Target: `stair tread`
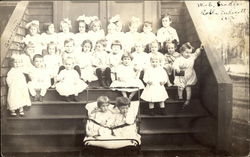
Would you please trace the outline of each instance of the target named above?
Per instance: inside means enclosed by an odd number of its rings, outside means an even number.
[[[139,117],[144,118],[148,118],[146,119],[151,118],[153,119],[158,118],[156,119],[161,118],[185,118],[200,117],[207,116],[207,114],[203,113],[205,114],[198,113],[190,114],[192,113],[187,114],[189,113],[178,113],[180,114],[175,114],[159,115],[155,115],[153,116],[145,114],[141,114],[141,116]]]
[[[2,152],[7,153],[34,153],[45,152],[49,153],[54,152],[77,152],[81,150],[81,147],[72,147],[56,146],[28,146],[30,147],[23,146],[25,147],[19,146],[13,146],[9,147],[7,146],[3,146],[2,148]]]
[[[196,150],[209,150],[209,148],[199,145],[160,145],[144,146],[142,143],[141,148],[141,150],[144,151],[166,151],[170,150],[174,151],[177,150],[175,151],[183,150],[181,151],[186,151],[191,150],[189,151]]]
[[[22,130],[24,131],[16,130],[8,130],[8,132],[2,132],[2,135],[13,135],[17,136],[21,135],[19,136],[26,135],[70,135],[81,134],[85,134],[85,130],[77,130],[73,129],[75,130]]]
[[[8,117],[5,119],[10,120],[17,120],[32,119],[84,119],[88,117],[85,115],[40,115],[38,116],[32,116],[16,117]]]
[[[175,128],[173,129],[168,129],[154,130],[150,130],[146,129],[140,130],[140,134],[144,135],[149,134],[147,135],[156,134],[175,134],[179,133],[177,134],[187,133],[191,133],[200,132],[200,130],[199,129],[195,129],[181,128]]]

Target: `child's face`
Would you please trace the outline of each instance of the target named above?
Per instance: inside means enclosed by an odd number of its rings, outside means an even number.
[[[48,49],[48,53],[51,54],[55,54],[56,53],[56,49],[55,45],[49,45]]]
[[[144,26],[143,28],[143,32],[148,33],[152,32],[152,27],[150,26]]]
[[[111,34],[115,33],[116,31],[116,26],[114,24],[110,24],[108,27],[108,33]]]
[[[159,64],[159,60],[157,59],[151,59],[151,63],[152,67],[157,67]]]
[[[65,69],[70,70],[74,68],[74,65],[73,60],[69,59],[70,60],[66,60],[65,63]]]
[[[135,47],[135,51],[138,52],[143,52],[143,46],[140,44],[136,44]]]
[[[79,32],[81,33],[85,33],[86,29],[85,24],[84,22],[79,22]]]
[[[121,49],[120,45],[113,45],[112,48],[112,53],[114,54],[118,54],[121,50]]]
[[[151,53],[155,53],[158,52],[158,44],[156,43],[152,43],[151,48]]]
[[[169,27],[171,23],[170,19],[168,18],[170,17],[166,17],[162,19],[162,23],[163,27]]]
[[[54,25],[55,24],[52,24],[48,26],[48,32],[49,34],[53,34],[55,30]]]
[[[129,65],[131,62],[131,58],[129,57],[124,57],[122,61],[125,66]]]
[[[69,31],[69,25],[66,23],[62,23],[61,27],[63,32],[66,33],[70,32]]]
[[[192,49],[186,49],[185,51],[181,53],[183,57],[187,59],[188,57],[189,59],[191,52],[192,54]]]
[[[89,43],[85,43],[83,47],[83,52],[90,52],[91,50],[91,44]]]
[[[26,53],[30,56],[34,56],[32,55],[36,52],[35,51],[34,47],[29,47],[26,49]]]
[[[132,24],[129,26],[130,32],[133,32],[131,33],[137,32],[138,26],[136,24]]]
[[[30,35],[34,35],[38,33],[38,29],[37,26],[30,26],[29,30],[30,34]]]
[[[104,50],[104,46],[100,43],[97,43],[95,47],[95,51],[96,51],[100,52]]]
[[[35,58],[34,61],[34,66],[37,68],[42,68],[43,66],[43,58]]]
[[[175,52],[175,48],[174,44],[171,44],[167,45],[167,50],[169,54],[173,54]]]
[[[118,108],[121,114],[125,115],[128,111],[128,108],[130,107],[126,106],[122,106],[118,107]]]
[[[101,28],[100,24],[99,23],[95,23],[93,26],[93,31],[96,32],[100,30]]]
[[[122,24],[123,23],[119,22],[117,24],[116,30],[117,32],[121,32],[122,30]]]
[[[68,53],[72,53],[74,49],[74,46],[73,42],[69,42],[67,43],[66,43],[64,47],[66,52]]]
[[[106,103],[104,103],[99,107],[101,111],[102,112],[106,112],[108,109],[108,105],[110,104]]]
[[[20,59],[15,59],[13,63],[13,67],[16,68],[23,66],[22,65],[22,63]]]

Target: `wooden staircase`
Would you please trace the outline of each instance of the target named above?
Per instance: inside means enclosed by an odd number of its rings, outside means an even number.
[[[227,124],[230,119],[224,120],[230,116],[230,109],[228,114],[224,112],[225,108],[221,107],[228,105],[230,108],[230,102],[226,101],[221,101],[221,97],[226,96],[230,97],[230,93],[222,93],[226,89],[230,90],[226,77],[222,71],[218,72],[214,63],[218,63],[212,53],[206,53],[200,56],[196,62],[195,67],[199,82],[192,90],[193,93],[192,98],[191,105],[184,109],[181,109],[182,101],[177,100],[177,87],[166,87],[170,98],[165,103],[166,105],[167,115],[159,115],[151,116],[147,114],[148,104],[140,99],[139,132],[142,137],[141,153],[146,153],[159,152],[163,153],[170,152],[206,152],[219,149],[228,150],[228,144],[224,144],[231,140],[222,140],[224,135],[226,139],[229,134],[223,135],[223,131],[230,128]],[[2,115],[6,115],[2,119],[2,141],[1,145],[3,154],[7,156],[15,154],[30,154],[30,156],[36,156],[33,154],[52,154],[53,157],[60,156],[78,156],[82,150],[82,141],[85,135],[85,128],[86,112],[85,107],[86,103],[95,101],[98,96],[103,95],[107,95],[113,102],[117,96],[121,96],[121,93],[108,89],[97,89],[91,87],[81,93],[79,102],[67,102],[53,89],[49,89],[45,97],[43,102],[33,102],[31,108],[25,111],[25,117],[11,117],[7,116],[6,105],[2,107]],[[184,2],[170,2],[164,1],[162,10],[169,7],[170,9],[179,8],[174,13],[174,20],[184,22],[175,26],[180,34],[181,41],[190,41],[196,48],[200,43],[200,37],[192,20],[192,16],[188,8]],[[45,3],[46,7],[43,6],[42,2],[38,5],[34,2],[28,6],[28,11],[30,17],[34,17],[41,18],[43,22],[50,22],[52,19],[52,14],[41,16],[42,11],[37,14],[36,9],[45,10],[49,8],[50,12],[53,11],[51,2]],[[205,45],[205,51],[211,52],[210,45]],[[180,10],[185,12],[179,14]],[[215,60],[215,62],[210,61]]]

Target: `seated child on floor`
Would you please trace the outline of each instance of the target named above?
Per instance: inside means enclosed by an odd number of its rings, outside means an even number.
[[[174,84],[178,86],[178,93],[179,99],[183,99],[183,90],[186,89],[186,100],[183,105],[183,109],[186,106],[190,104],[191,96],[191,87],[193,86],[197,83],[197,79],[195,71],[193,67],[196,59],[200,54],[202,50],[202,46],[199,48],[193,53],[194,47],[188,42],[181,46],[180,51],[181,56],[174,61],[173,66],[176,72],[174,80]],[[181,72],[184,74],[182,75],[177,76],[177,73],[181,73],[179,72]]]
[[[161,113],[163,115],[166,113],[164,101],[168,98],[168,94],[165,88],[166,87],[163,85],[167,83],[170,87],[172,85],[169,80],[167,73],[161,65],[160,67],[160,59],[157,57],[159,56],[153,56],[150,58],[151,66],[146,69],[144,75],[143,79],[144,81],[147,85],[144,89],[141,95],[141,99],[145,100],[145,101],[149,102],[149,105],[150,115],[154,115],[154,103],[158,102],[160,103]]]
[[[29,75],[31,81],[28,82],[29,91],[31,95],[32,99],[32,101],[40,101],[42,102],[45,95],[47,91],[47,90],[50,86],[51,85],[50,78],[48,71],[45,69],[43,56],[38,54],[36,54],[33,59],[33,63],[34,67],[30,74]]]
[[[117,88],[117,90],[121,91],[123,96],[126,97],[128,97],[131,101],[133,97],[139,89],[143,89],[144,87],[143,83],[140,79],[136,77],[136,72],[133,66],[132,61],[132,56],[128,53],[124,53],[122,56],[122,64],[117,67],[117,80],[113,81],[111,85],[109,86],[112,87]],[[127,96],[127,92],[131,92],[130,93],[129,97]],[[135,88],[130,88],[133,87]]]
[[[84,90],[85,88],[86,90],[87,85],[84,81],[80,79],[80,75],[79,74],[74,68],[74,59],[69,57],[67,58],[65,58],[63,62],[64,62],[65,69],[59,72],[58,76],[56,78],[56,85],[55,85],[57,92],[61,95],[66,97],[66,101],[71,101],[72,99],[75,101],[79,101],[78,94]]]
[[[31,106],[31,103],[29,94],[28,87],[24,74],[22,67],[23,67],[22,59],[20,55],[16,55],[11,58],[10,63],[12,68],[10,70],[7,74],[7,76],[6,81],[9,88],[8,89],[7,104],[7,108],[10,112],[10,115],[13,116],[17,116],[16,111],[17,110],[19,110],[19,113],[22,117],[24,114],[23,107],[26,106]]]

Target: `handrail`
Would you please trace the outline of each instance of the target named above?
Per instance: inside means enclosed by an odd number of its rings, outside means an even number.
[[[29,2],[27,1],[22,1],[18,2],[7,24],[4,31],[3,32],[1,36],[1,63],[2,65],[3,61],[7,54],[8,50],[10,47],[15,37],[17,29],[20,24],[24,14]]]
[[[197,31],[197,36],[198,34],[199,39],[202,43],[206,52],[208,60],[214,73],[217,83],[221,83],[232,84],[232,82],[224,67],[222,60],[220,60],[219,52],[212,46],[211,45],[207,39],[207,33],[204,27],[202,27],[204,24],[198,22],[201,21],[200,18],[195,10],[196,10],[193,2],[191,1],[185,1],[186,6],[191,17],[193,21],[195,27]]]

